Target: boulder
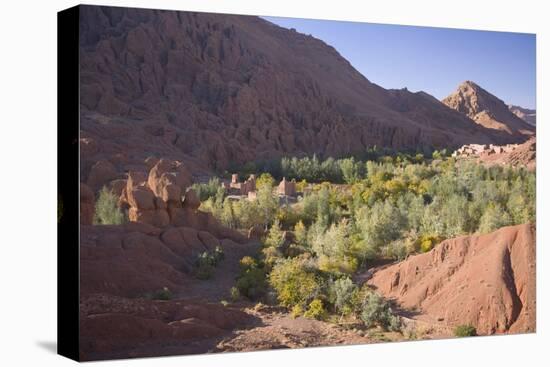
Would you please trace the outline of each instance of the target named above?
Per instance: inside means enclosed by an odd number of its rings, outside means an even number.
[[[198,209],[201,203],[196,193],[193,189],[188,189],[184,196],[183,201],[183,207],[189,209],[194,210]]]
[[[95,163],[91,168],[88,177],[87,183],[92,189],[96,191],[100,189],[110,181],[115,179],[118,175],[116,169],[113,164],[108,161],[104,160],[100,160]]]
[[[127,191],[127,196],[129,205],[133,208],[144,210],[155,210],[155,205],[154,200],[155,198],[151,190],[145,187],[137,187]]]
[[[220,246],[220,241],[214,236],[210,233],[205,231],[199,231],[198,233],[198,237],[203,244],[207,249],[211,251],[215,249],[218,246]]]
[[[118,179],[111,181],[108,186],[112,193],[116,195],[118,197],[122,194],[123,188],[124,190],[127,186],[127,180],[123,179]]]
[[[130,221],[140,222],[144,223],[151,224],[158,227],[167,227],[170,223],[170,219],[166,210],[159,210],[155,209],[149,210],[142,210],[135,207],[130,207],[128,213]]]

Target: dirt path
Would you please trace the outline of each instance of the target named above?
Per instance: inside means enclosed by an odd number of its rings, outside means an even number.
[[[329,322],[310,319],[302,317],[294,318],[283,308],[275,306],[257,305],[250,302],[232,305],[251,315],[255,321],[243,328],[235,330],[220,338],[203,340],[198,343],[185,346],[185,352],[191,353],[248,351],[272,349],[375,343],[380,342],[401,341],[409,339],[431,339],[451,336],[448,329],[419,315],[415,315],[405,310],[396,310],[402,317],[407,330],[403,333],[389,332],[373,329],[367,331],[353,328],[348,328]],[[239,244],[229,241],[224,241],[223,246],[226,259],[218,265],[211,279],[193,281],[186,290],[175,296],[182,299],[199,299],[210,302],[230,301],[230,288],[235,285],[235,279],[239,272],[239,260],[245,256],[254,256],[260,248],[260,243]],[[362,283],[369,279],[373,272],[389,264],[381,264],[367,272],[357,274],[356,281]],[[182,346],[174,346],[170,352],[177,350]]]
[[[362,330],[347,330],[337,325],[327,322],[308,319],[303,317],[293,318],[281,308],[264,306],[247,308],[246,312],[261,320],[260,324],[248,329],[237,330],[230,336],[218,343],[215,352],[250,351],[257,350],[321,346],[371,343],[380,341],[370,337]]]
[[[230,289],[235,285],[235,281],[240,271],[239,262],[244,256],[255,256],[262,245],[258,242],[251,242],[243,244],[239,244],[232,241],[224,240],[222,244],[225,256],[223,261],[219,263],[210,279],[206,280],[198,280],[191,282],[184,291],[174,296],[178,299],[198,299],[210,302],[219,302],[223,300],[230,300]]]

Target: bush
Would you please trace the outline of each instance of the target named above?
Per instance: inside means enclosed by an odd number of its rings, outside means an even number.
[[[350,278],[342,278],[334,281],[330,283],[329,288],[329,296],[334,304],[336,311],[342,314],[350,314],[353,310],[352,303],[354,296],[358,290],[357,286],[354,284]]]
[[[206,183],[196,183],[192,185],[192,188],[196,193],[201,202],[209,199],[210,198],[215,197],[221,185],[220,181],[217,177],[213,177]]]
[[[430,251],[434,246],[444,240],[443,239],[443,238],[439,236],[431,235],[425,235],[420,238],[420,251],[424,253]]]
[[[240,292],[237,287],[232,287],[230,290],[230,296],[232,301],[234,302],[238,301],[241,295]]]
[[[378,325],[387,330],[394,331],[400,330],[401,324],[399,317],[394,315],[388,302],[386,301],[380,296],[373,292],[368,294],[363,303],[363,309],[360,316],[366,327],[369,328]]]
[[[151,299],[156,300],[171,300],[173,297],[173,295],[171,291],[166,287],[164,287],[164,288],[155,292],[151,295],[150,296]]]
[[[454,335],[457,337],[477,336],[477,332],[475,327],[471,325],[458,325],[454,330]]]
[[[203,280],[210,279],[214,273],[214,269],[224,258],[224,254],[223,250],[220,246],[216,246],[213,252],[206,251],[198,255],[195,264],[195,276],[199,279]]]
[[[240,261],[241,270],[237,280],[235,288],[239,294],[251,300],[255,300],[264,295],[267,286],[265,271],[256,260],[249,256],[245,256]],[[233,295],[233,289],[232,291],[232,297]]]
[[[304,317],[318,320],[322,320],[326,318],[326,312],[324,308],[322,300],[318,299],[314,299],[308,306],[308,310],[304,313]]]
[[[304,313],[304,311],[301,305],[294,305],[291,311],[291,316],[292,318],[296,318],[300,316]]]
[[[299,258],[293,258],[291,259],[284,259],[277,262],[269,276],[269,283],[277,293],[277,297],[281,305],[287,307],[292,307],[296,305],[303,305],[307,304],[317,297],[320,293],[321,285],[319,280],[315,274],[304,266],[303,261]]]
[[[120,225],[126,222],[124,215],[121,210],[117,207],[118,199],[110,190],[105,187],[103,187],[99,194],[99,196],[95,206],[94,224],[107,225]]]

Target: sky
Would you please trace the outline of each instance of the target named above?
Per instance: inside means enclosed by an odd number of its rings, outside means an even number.
[[[513,104],[528,108],[536,108],[536,36],[531,34],[406,26],[275,17],[263,17],[267,20],[285,28],[293,28],[302,33],[311,35],[322,40],[333,47],[369,80],[387,89],[392,88],[399,89],[405,87],[414,92],[422,90],[441,100],[453,92],[462,81],[469,80],[473,81],[508,104]]]

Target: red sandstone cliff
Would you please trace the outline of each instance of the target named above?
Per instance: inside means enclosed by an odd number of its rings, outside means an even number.
[[[469,143],[510,143],[516,138],[504,132],[484,128],[425,93],[412,93],[405,90],[387,90],[372,83],[351,66],[334,48],[315,38],[276,26],[258,17],[124,8],[82,6],[80,42],[81,122],[81,151],[82,181],[94,186],[97,174],[112,176],[112,167],[103,163],[94,169],[98,161],[106,160],[120,172],[144,169],[144,159],[151,155],[183,160],[193,173],[215,168],[227,168],[230,163],[239,163],[286,154],[319,153],[338,155],[361,152],[367,147],[378,146],[415,149],[423,146],[454,147]]]

